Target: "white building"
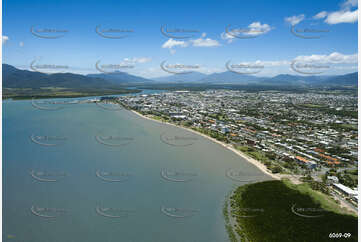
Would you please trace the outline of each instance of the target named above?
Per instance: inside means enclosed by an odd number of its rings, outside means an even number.
[[[340,182],[339,181],[339,179],[335,176],[327,176],[327,181],[332,184]]]
[[[333,186],[335,189],[348,196],[351,197],[358,195],[358,192],[348,187],[338,183],[334,183],[336,184],[333,184]]]

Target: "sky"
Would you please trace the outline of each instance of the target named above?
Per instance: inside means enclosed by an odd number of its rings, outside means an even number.
[[[232,70],[236,72],[264,76],[272,76],[283,74],[305,75],[311,73],[322,75],[344,74],[357,71],[357,13],[358,9],[357,0],[305,0],[301,1],[285,0],[255,0],[251,1],[239,0],[222,1],[206,0],[158,1],[132,0],[73,1],[65,0],[3,0],[3,31],[2,35],[3,63],[11,64],[18,68],[51,73],[63,71],[83,74],[122,71],[148,78],[166,76],[175,71],[199,71],[207,74]]]

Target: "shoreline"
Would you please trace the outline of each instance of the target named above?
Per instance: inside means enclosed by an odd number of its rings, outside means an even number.
[[[287,177],[288,178],[294,183],[295,183],[295,179],[290,179],[292,178],[287,176],[289,175],[274,174],[269,171],[268,170],[266,166],[259,161],[247,156],[247,155],[236,149],[231,145],[227,144],[215,139],[197,131],[181,126],[176,125],[172,123],[167,122],[163,122],[143,115],[133,110],[129,109],[131,112],[145,119],[153,121],[158,123],[170,125],[179,128],[181,128],[188,131],[201,136],[213,142],[218,144],[227,149],[231,151],[248,162],[254,165],[255,166],[265,174],[273,178],[273,179],[280,180]]]
[[[47,95],[41,95],[41,93],[30,95],[21,95],[21,96],[14,94],[15,95],[7,94],[3,94],[2,99],[3,100],[11,100],[16,101],[20,100],[45,99],[57,99],[78,98],[87,98],[98,97],[109,96],[120,95],[135,94],[139,94],[144,91],[143,90],[137,89],[129,89],[125,88],[124,90],[121,90],[109,93],[108,94],[103,92],[95,93],[85,93],[79,92],[76,94],[72,94],[66,95],[67,92],[60,93],[60,95],[55,95],[58,93],[51,93]]]
[[[167,122],[163,122],[143,115],[133,110],[129,109],[131,112],[142,118],[153,121],[158,123],[170,125],[179,128],[181,128],[188,131],[201,136],[213,142],[218,144],[227,149],[231,151],[248,162],[252,164],[266,175],[270,176],[271,177],[276,180],[280,180],[284,178],[286,178],[292,183],[296,185],[303,183],[297,179],[300,177],[296,175],[282,174],[274,174],[269,171],[268,170],[266,166],[259,161],[247,156],[247,155],[236,149],[230,145],[217,140],[204,134],[186,127],[176,125],[172,123]],[[358,212],[353,209],[353,208],[343,201],[339,199],[340,203],[339,206],[348,210],[349,211],[357,214]]]

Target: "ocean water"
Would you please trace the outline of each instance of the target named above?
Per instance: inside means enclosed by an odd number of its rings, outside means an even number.
[[[3,240],[17,242],[77,242],[81,241],[98,242],[174,242],[212,242],[229,241],[225,228],[222,207],[226,194],[235,186],[251,182],[271,179],[254,166],[230,151],[207,139],[182,129],[156,122],[144,119],[127,110],[119,110],[111,106],[100,106],[93,103],[57,105],[38,102],[38,106],[32,105],[32,100],[20,101],[4,100],[3,108]],[[38,109],[41,105],[46,109]]]

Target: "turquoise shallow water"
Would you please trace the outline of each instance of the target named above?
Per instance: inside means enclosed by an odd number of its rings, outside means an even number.
[[[63,109],[52,111],[35,109],[29,101],[14,101],[8,100],[3,102],[3,199],[4,203],[3,216],[3,241],[51,242],[90,241],[115,242],[122,241],[145,242],[152,241],[159,242],[180,241],[211,242],[228,241],[222,213],[222,207],[225,196],[235,185],[243,184],[249,181],[270,179],[255,167],[225,148],[206,139],[182,129],[144,119],[126,110],[112,111],[104,109],[94,104],[82,104],[64,105]]]

